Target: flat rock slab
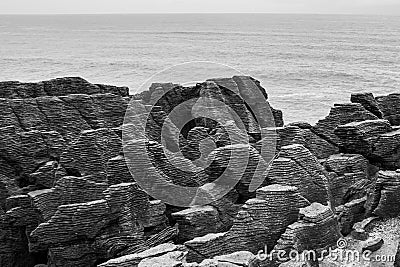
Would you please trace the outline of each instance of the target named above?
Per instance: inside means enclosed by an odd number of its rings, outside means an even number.
[[[362,243],[362,250],[363,252],[368,250],[372,252],[374,252],[380,249],[384,243],[384,242],[382,238],[371,238],[363,242]]]

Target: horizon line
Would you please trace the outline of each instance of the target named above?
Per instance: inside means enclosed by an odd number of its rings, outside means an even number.
[[[320,12],[312,13],[282,12],[148,12],[150,13],[145,12],[135,13],[136,12],[128,13],[122,13],[116,12],[104,13],[100,12],[98,13],[0,13],[0,16],[8,15],[13,16],[24,16],[28,15],[37,16],[47,16],[70,15],[199,15],[216,14],[214,15],[222,14],[220,15],[229,14],[255,14],[278,15],[349,15],[347,16],[356,15],[360,16],[364,15],[389,16],[400,16],[400,14],[386,13],[328,13]]]

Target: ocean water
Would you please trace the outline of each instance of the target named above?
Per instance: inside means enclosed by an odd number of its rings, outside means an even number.
[[[400,17],[392,16],[310,15],[234,14],[179,14],[155,15],[104,15],[0,16],[0,80],[38,81],[63,76],[80,76],[94,83],[104,83],[129,86],[132,93],[137,92],[145,81],[157,72],[181,63],[195,61],[206,61],[227,65],[243,73],[259,79],[267,90],[271,104],[275,107],[283,110],[285,121],[308,121],[312,123],[327,115],[333,103],[348,102],[352,92],[373,92],[376,96],[400,91]],[[216,77],[230,73],[212,72],[212,63],[194,65],[199,67],[189,68],[184,72],[171,73],[160,82],[190,79],[194,74],[203,72]]]

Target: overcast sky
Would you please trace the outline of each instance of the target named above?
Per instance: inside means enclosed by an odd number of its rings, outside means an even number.
[[[400,0],[0,0],[0,13],[5,14],[70,14],[127,13],[207,13],[211,12],[216,13],[238,13],[242,12],[279,13],[318,13],[341,14],[393,14],[400,15]]]

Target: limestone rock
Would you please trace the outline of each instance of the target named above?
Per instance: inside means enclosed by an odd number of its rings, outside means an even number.
[[[137,266],[142,260],[152,258],[158,257],[172,252],[181,252],[185,251],[184,247],[168,243],[165,243],[145,251],[120,257],[115,259],[110,260],[104,263],[99,265],[99,267],[124,267],[124,266],[128,267]]]
[[[57,211],[48,222],[40,224],[31,234],[31,242],[39,242],[47,246],[61,244],[78,240],[82,238],[94,238],[107,223],[106,217],[109,212],[109,209],[105,200],[98,200],[92,202],[73,204],[59,206]]]
[[[400,125],[400,94],[396,93],[398,94],[391,94],[387,96],[376,97],[376,101],[378,102],[378,106],[382,112],[383,114],[383,118],[388,120],[392,125]]]
[[[10,175],[18,180],[19,186],[23,187],[29,185],[29,174],[37,170],[40,166],[46,162],[51,161],[60,154],[59,150],[64,144],[64,140],[57,132],[49,132],[31,131],[21,132],[12,126],[0,128],[0,134],[2,138],[0,141],[0,152],[5,163],[5,170],[7,170],[7,176]]]
[[[367,157],[371,156],[375,148],[375,144],[380,135],[392,131],[391,127],[388,121],[384,120],[366,120],[366,121],[347,123],[349,124],[340,125],[336,128],[334,132],[340,139],[340,144],[343,150],[349,153],[361,154]]]
[[[380,119],[384,118],[383,117],[383,115],[380,109],[379,108],[378,104],[374,97],[372,93],[359,93],[357,94],[352,94],[351,97],[351,102],[354,103],[360,103],[365,109],[369,111]]]
[[[248,251],[239,251],[231,254],[219,256],[213,258],[219,262],[217,263],[221,265],[225,264],[227,265],[231,264],[233,266],[237,265],[238,266],[242,266],[246,267],[250,266],[250,263],[256,256],[252,253]]]
[[[369,178],[368,167],[369,165],[367,160],[363,156],[355,154],[336,154],[331,156],[325,161],[324,166],[330,174],[330,187],[334,201],[336,206],[342,205],[356,198],[366,196],[368,186],[371,182]]]
[[[361,247],[362,245],[362,251],[366,251],[367,250],[373,252],[374,252],[380,249],[384,243],[383,239],[381,238],[371,238],[367,240],[362,242]]]
[[[361,104],[355,103],[351,103],[349,104],[335,104],[327,117],[317,122],[317,124],[313,127],[313,131],[320,136],[331,143],[336,145],[340,145],[340,139],[334,134],[334,130],[340,125],[346,124],[351,122],[355,122],[367,120],[375,120],[379,118],[377,117],[365,109]]]
[[[49,249],[48,258],[48,266],[60,267],[67,266],[95,266],[96,263],[99,257],[101,257],[95,249],[89,244],[73,244],[71,245],[61,246],[57,247],[53,247]]]
[[[92,84],[80,77],[64,77],[36,83],[24,83],[15,81],[5,82],[0,82],[0,98],[9,98],[13,99],[20,98],[33,98],[43,96],[58,96],[83,93],[87,94],[110,93],[126,96],[128,95],[128,91],[126,87],[120,87],[105,85],[96,85]]]
[[[121,183],[134,182],[134,178],[126,164],[125,159],[123,155],[119,155],[117,156],[112,158],[108,160],[106,168],[107,182],[110,185],[117,184]]]
[[[280,184],[297,187],[302,196],[311,202],[315,202],[326,203],[328,199],[327,190],[327,182],[324,174],[324,170],[315,157],[304,146],[295,144],[293,145],[282,147],[279,157],[273,160],[270,168],[266,174],[269,181]]]
[[[4,211],[6,207],[6,199],[11,196],[17,194],[18,190],[18,188],[14,180],[9,178],[5,176],[0,174],[0,209],[2,209]]]
[[[209,176],[211,181],[218,179],[218,184],[226,185],[228,186],[236,184],[236,188],[240,195],[247,199],[254,196],[256,192],[250,192],[250,184],[255,181],[259,181],[261,185],[266,185],[264,173],[267,169],[267,164],[257,151],[251,146],[244,144],[238,144],[236,145],[224,146],[213,151],[209,156],[211,164],[209,166],[206,170],[206,172]]]
[[[393,170],[400,168],[400,155],[399,151],[400,135],[400,130],[396,130],[391,132],[379,135],[374,145],[374,150],[371,157],[371,161],[382,167],[386,169]]]
[[[153,227],[166,223],[167,219],[165,215],[166,207],[166,205],[159,200],[153,200],[149,202],[149,207],[147,211],[148,214],[146,215],[145,220],[143,224],[144,227]]]
[[[306,203],[299,195],[296,188],[292,187],[277,185],[272,185],[257,190],[257,198],[248,200],[239,212],[233,225],[227,232],[212,234],[208,234],[204,236],[195,238],[184,243],[189,249],[187,260],[190,262],[194,261],[200,262],[207,258],[211,258],[219,255],[228,254],[238,251],[244,250],[256,253],[266,245],[272,247],[279,238],[280,234],[284,232],[287,226],[296,221],[300,207],[304,207]]]
[[[313,251],[324,249],[335,246],[337,241],[341,236],[337,222],[332,212],[328,207],[318,203],[314,203],[309,206],[300,210],[300,220],[289,226],[284,234],[280,238],[277,244],[274,248],[275,251],[280,250],[291,251],[293,248],[299,252],[306,250],[315,250]]]
[[[58,162],[56,161],[50,161],[45,163],[43,164],[45,165],[40,166],[35,172],[30,174],[29,177],[30,182],[42,188],[52,188],[54,185],[55,180],[56,176],[56,171],[58,167]]]
[[[308,149],[319,159],[326,158],[333,154],[339,153],[339,148],[321,137],[314,133],[310,124],[302,123],[293,123],[276,129],[276,134],[275,136],[273,130],[269,130],[272,135],[265,138],[275,138],[278,150],[285,146],[296,144],[302,145]]]
[[[79,135],[82,130],[90,130],[91,128],[84,119],[80,116],[79,111],[72,106],[63,101],[56,97],[45,96],[47,97],[42,97],[36,98],[37,105],[46,118],[50,129],[56,131],[62,135],[68,142],[74,141]]]
[[[210,233],[214,233],[218,232],[223,226],[218,213],[217,209],[211,206],[205,206],[201,207],[195,207],[187,209],[171,214],[173,218],[177,221],[179,229],[179,240],[184,242],[197,237],[205,235]]]
[[[355,223],[362,221],[365,217],[365,211],[366,197],[362,197],[364,198],[354,200],[336,208],[337,218],[340,228],[340,230],[343,235],[347,235],[351,233],[352,228]]]
[[[138,267],[157,267],[155,266],[176,267],[183,266],[182,262],[186,254],[185,252],[181,251],[173,251],[157,257],[144,259],[138,265]]]
[[[398,204],[400,200],[400,195],[398,194],[400,183],[400,173],[393,171],[379,171],[377,179],[371,192],[367,203],[367,210],[370,214],[374,214],[380,217],[394,217],[399,215],[399,210]]]
[[[67,174],[78,176],[95,175],[96,181],[102,182],[106,180],[106,163],[112,158],[119,155],[122,148],[121,140],[118,137],[111,129],[99,129],[97,130],[93,130],[83,131],[78,139],[69,146],[61,155],[60,162],[61,167],[65,169]]]

